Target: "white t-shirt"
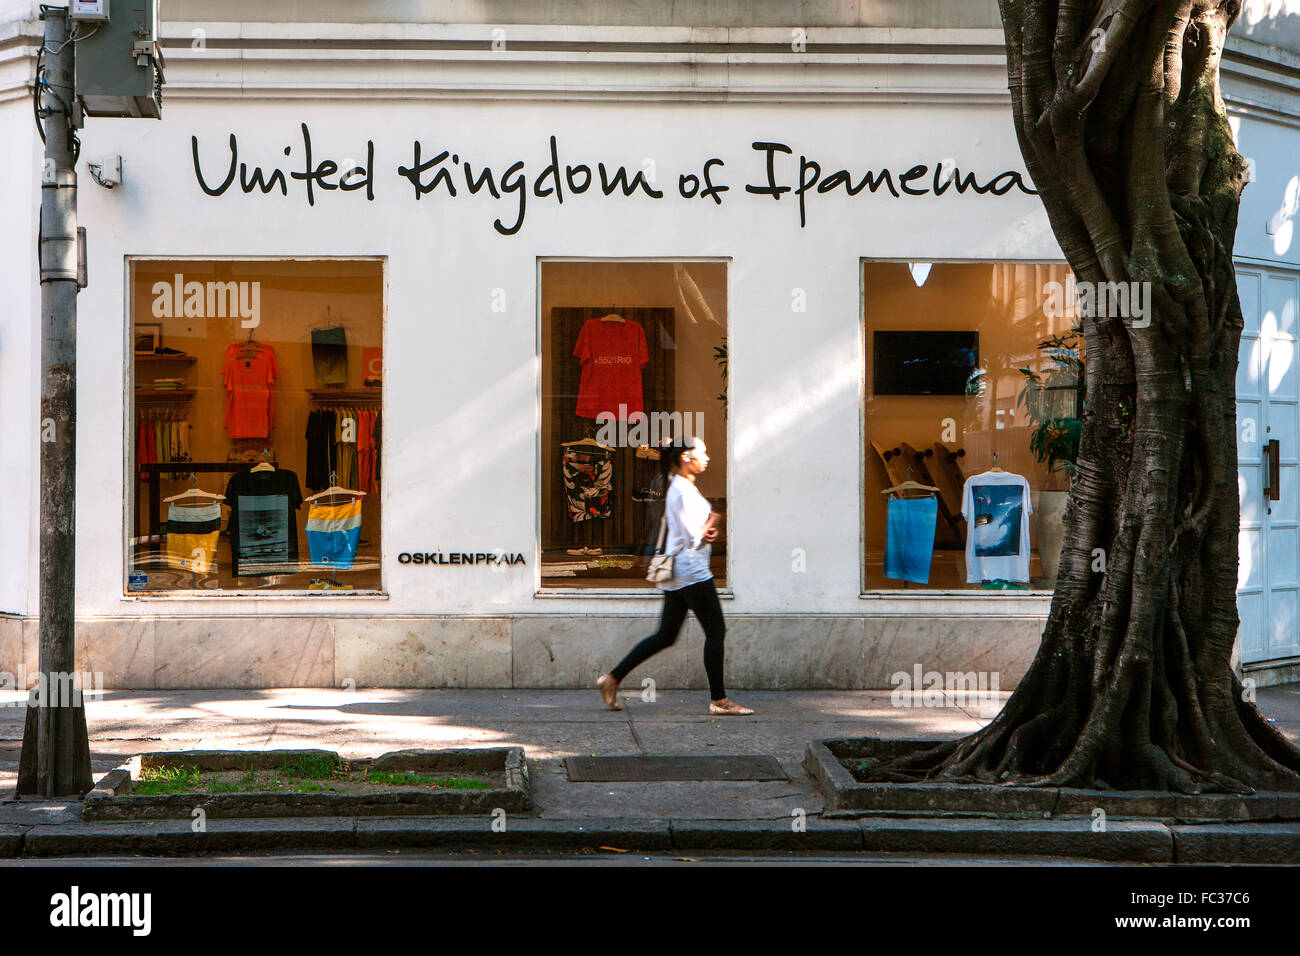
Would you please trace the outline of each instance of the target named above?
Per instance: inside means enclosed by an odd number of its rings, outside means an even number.
[[[675,590],[713,577],[710,567],[711,544],[702,541],[704,526],[712,509],[708,501],[696,488],[695,483],[680,475],[674,475],[665,496],[665,513],[667,517],[667,530],[664,553],[674,554],[674,576],[657,584],[663,590]]]
[[[1032,512],[1029,483],[1023,476],[1007,472],[988,471],[966,479],[963,492],[962,513],[967,522],[966,559],[968,583],[996,580],[1029,582],[1030,549],[1029,516]]]

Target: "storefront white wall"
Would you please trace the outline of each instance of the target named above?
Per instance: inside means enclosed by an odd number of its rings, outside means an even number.
[[[39,209],[38,139],[31,117],[30,101],[23,97],[0,101],[0,205],[4,222],[0,229],[0,540],[5,543],[0,555],[0,613],[23,613],[34,603],[36,592],[29,580],[34,577],[37,526],[33,520],[32,504],[38,496],[36,468],[37,430],[34,426],[39,413],[39,286],[35,280],[36,223]]]
[[[803,230],[795,200],[747,194],[743,185],[763,182],[765,157],[749,145],[758,139],[785,142],[797,153],[777,161],[779,181],[793,182],[801,152],[827,171],[891,168],[896,178],[913,165],[950,157],[982,179],[1022,167],[1005,113],[992,106],[827,106],[589,103],[290,103],[193,101],[175,105],[162,123],[91,120],[84,135],[94,154],[121,153],[127,182],[114,191],[82,187],[82,219],[95,225],[90,264],[97,281],[80,298],[80,337],[83,436],[79,528],[80,547],[97,558],[78,568],[82,612],[93,615],[295,610],[358,614],[587,613],[610,602],[596,598],[536,598],[538,365],[536,263],[539,256],[731,259],[731,548],[736,612],[858,612],[861,345],[858,258],[1057,258],[1059,253],[1034,196],[976,196],[809,195]],[[127,500],[122,460],[125,408],[124,256],[383,256],[388,257],[383,532],[387,600],[342,599],[123,598],[122,514],[96,503]],[[556,135],[563,163],[654,164],[666,198],[571,196],[562,205],[530,195],[524,225],[514,237],[497,234],[493,219],[515,220],[515,199],[434,193],[416,202],[412,186],[395,173],[420,138],[427,157],[447,147],[465,160],[501,171],[520,158],[533,178],[546,166],[548,136]],[[204,175],[210,183],[225,178],[230,132],[238,136],[240,159],[269,166],[293,163],[302,153],[301,122],[307,122],[317,158],[364,157],[368,136],[376,141],[375,195],[323,193],[308,207],[301,182],[286,196],[244,195],[237,186],[218,199],[202,195],[192,170],[190,136],[198,135]],[[397,565],[399,551],[497,549],[528,554],[528,565],[499,571]],[[721,204],[677,197],[677,176],[716,156],[715,181],[730,186]],[[790,571],[795,548],[806,551],[808,572]],[[491,310],[496,289],[505,289],[507,312]]]
[[[1300,186],[1300,119],[1260,118],[1232,111],[1238,147],[1244,156],[1254,161],[1256,179],[1245,188],[1239,213],[1235,250],[1235,256],[1295,266],[1300,264],[1300,214],[1286,214],[1288,209],[1293,209]],[[1270,222],[1276,227],[1276,233],[1269,235]]]
[[[973,595],[935,599],[860,596],[861,258],[1055,259],[1061,256],[1037,200],[1014,189],[1004,197],[813,194],[802,230],[795,199],[746,194],[744,184],[763,182],[763,156],[749,146],[755,139],[786,142],[796,155],[778,158],[779,180],[793,185],[801,152],[831,171],[894,171],[949,158],[981,180],[1022,167],[1005,104],[1005,74],[994,58],[867,65],[855,84],[843,64],[826,70],[837,95],[817,98],[798,86],[805,70],[776,65],[765,88],[754,65],[733,74],[746,96],[719,97],[731,74],[716,63],[700,70],[714,96],[699,95],[677,66],[645,66],[632,82],[612,66],[547,64],[583,77],[571,90],[510,94],[489,87],[538,85],[532,64],[501,64],[459,92],[430,91],[426,66],[382,65],[348,91],[349,62],[270,62],[225,56],[210,68],[181,52],[162,121],[89,120],[85,158],[121,153],[127,181],[111,193],[82,178],[81,217],[90,230],[91,287],[80,296],[78,604],[114,674],[138,687],[286,682],[268,672],[315,684],[366,670],[365,654],[385,658],[368,673],[420,679],[390,661],[402,631],[471,659],[487,647],[490,663],[449,663],[444,683],[585,682],[589,663],[648,627],[658,596],[538,595],[538,257],[729,258],[729,613],[753,653],[767,653],[824,628],[838,652],[873,640],[896,648],[898,664],[963,635],[962,660],[973,667],[1013,620],[1021,624],[1021,658],[1047,610],[1045,597]],[[383,552],[386,596],[144,598],[123,595],[127,433],[125,257],[384,255],[387,259]],[[561,205],[531,195],[519,235],[499,236],[492,219],[514,220],[514,197],[429,195],[418,201],[397,171],[420,138],[426,158],[445,148],[496,173],[523,159],[530,184],[547,163],[549,135],[558,136],[561,162],[637,167],[652,159],[665,199],[577,196]],[[224,179],[230,132],[238,136],[241,161],[299,170],[302,122],[308,123],[317,159],[364,158],[366,139],[375,140],[375,202],[358,193],[319,193],[313,208],[295,181],[288,196],[202,195],[190,161],[190,135],[198,135],[207,180]],[[1276,155],[1295,156],[1295,127],[1243,119],[1242,150],[1259,143],[1261,182],[1245,194],[1239,255],[1262,255],[1268,246],[1247,225],[1278,190]],[[266,658],[289,621],[330,618],[335,645],[312,662],[256,671],[232,657]],[[12,610],[35,614],[35,436],[20,446],[12,473],[23,476],[28,506],[5,512],[27,529],[29,563]],[[502,570],[398,565],[399,551],[522,550],[528,564]],[[676,197],[678,173],[697,172],[710,156],[725,160],[714,179],[731,187],[722,204]],[[750,687],[837,679],[802,658],[755,674]],[[537,678],[536,652],[519,625],[532,617],[555,671]],[[169,657],[187,656],[182,677],[158,677]],[[136,653],[149,634],[148,662],[119,660],[112,647]],[[805,639],[804,657],[827,656],[826,647]],[[288,652],[310,657],[314,631]],[[497,288],[506,292],[507,312],[490,309]],[[23,373],[29,403],[36,381],[29,365]],[[796,548],[804,553],[807,571],[792,571]],[[6,135],[31,119],[7,116]],[[802,289],[807,311],[792,309]]]

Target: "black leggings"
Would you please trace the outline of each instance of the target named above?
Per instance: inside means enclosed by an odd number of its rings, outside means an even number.
[[[725,629],[721,608],[712,578],[682,588],[666,591],[661,620],[658,631],[638,643],[610,673],[619,683],[634,668],[655,654],[673,645],[676,641],[688,610],[693,611],[705,632],[704,661],[712,701],[726,698],[723,679]]]

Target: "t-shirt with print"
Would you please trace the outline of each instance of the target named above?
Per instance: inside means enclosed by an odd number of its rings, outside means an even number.
[[[271,471],[241,471],[232,476],[225,490],[226,503],[230,508],[229,530],[232,558],[232,574],[236,576],[282,574],[297,570],[298,539],[295,513],[303,501],[296,472],[278,468]]]
[[[620,322],[593,318],[586,321],[580,331],[574,352],[583,365],[576,411],[578,417],[594,419],[603,412],[624,420],[628,414],[644,412],[641,369],[649,359],[644,330],[639,323],[628,320]]]
[[[962,514],[967,520],[966,562],[968,583],[997,580],[1029,582],[1030,541],[1028,516],[1032,513],[1029,483],[1023,476],[1008,472],[988,471],[966,479],[963,494]]]
[[[229,438],[266,438],[274,424],[273,415],[273,383],[279,377],[275,351],[271,346],[253,342],[256,354],[246,352],[247,343],[233,343],[227,348],[223,365],[224,384],[227,391],[225,423]]]

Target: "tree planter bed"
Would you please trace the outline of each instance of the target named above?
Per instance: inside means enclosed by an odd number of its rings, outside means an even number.
[[[469,815],[503,810],[510,813],[531,812],[529,781],[522,747],[396,751],[378,757],[342,761],[347,776],[307,780],[302,785],[317,785],[322,792],[299,792],[293,789],[261,789],[213,792],[209,781],[236,773],[263,774],[263,779],[295,761],[340,761],[337,753],[321,750],[218,751],[179,751],[139,754],[106,775],[84,798],[85,820],[136,820],[192,818],[196,809],[213,818],[246,818],[327,816]],[[134,792],[151,772],[188,770],[210,775],[208,785],[191,791],[147,795]],[[435,777],[456,776],[458,786],[486,785],[486,789],[455,789],[404,782],[368,783],[361,777],[375,773]],[[347,792],[327,792],[332,785]]]
[[[1253,794],[1174,794],[1165,792],[1096,790],[1046,787],[1021,787],[984,784],[932,783],[863,783],[856,780],[851,767],[865,758],[888,760],[944,741],[849,738],[814,741],[808,745],[803,766],[822,784],[828,816],[971,816],[1019,819],[1073,817],[1101,818],[1094,812],[1099,809],[1109,818],[1155,819],[1174,822],[1285,821],[1300,823],[1300,792],[1257,792]]]

